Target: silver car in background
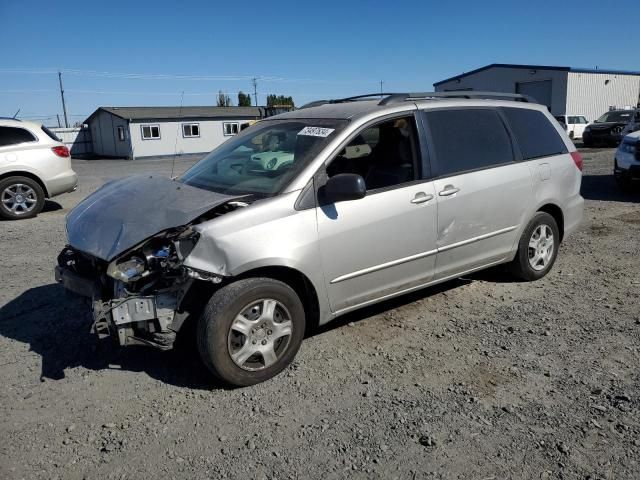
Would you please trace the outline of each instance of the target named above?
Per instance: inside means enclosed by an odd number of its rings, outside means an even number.
[[[144,344],[171,349],[177,333],[193,320],[201,358],[214,375],[231,385],[244,386],[261,382],[279,373],[293,360],[308,328],[327,323],[343,313],[498,264],[506,264],[519,279],[530,281],[545,276],[553,266],[561,241],[577,227],[582,218],[583,200],[580,194],[582,161],[573,144],[545,108],[517,95],[448,92],[442,93],[373,95],[321,102],[259,122],[215,150],[176,180],[142,175],[108,183],[79,204],[67,217],[68,246],[59,254],[55,277],[68,289],[92,299],[95,332],[102,336],[115,335],[121,345]]]

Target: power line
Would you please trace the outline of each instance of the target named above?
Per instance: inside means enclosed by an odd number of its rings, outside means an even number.
[[[148,73],[116,72],[74,69],[23,68],[13,67],[0,68],[0,73],[11,74],[46,75],[57,74],[59,71],[67,75],[100,77],[107,78],[135,79],[148,80],[152,79],[163,80],[184,80],[219,81],[241,81],[252,80],[256,78],[264,82],[300,82],[326,84],[326,83],[337,84],[359,84],[370,81],[365,79],[345,81],[325,80],[314,78],[293,78],[276,75],[222,75],[188,74]]]

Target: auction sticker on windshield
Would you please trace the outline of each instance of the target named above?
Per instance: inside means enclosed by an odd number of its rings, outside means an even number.
[[[326,137],[330,135],[335,129],[329,128],[307,126],[300,131],[297,135],[311,136],[318,137]]]

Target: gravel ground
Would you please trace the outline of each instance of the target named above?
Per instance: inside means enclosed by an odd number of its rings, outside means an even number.
[[[53,281],[54,258],[65,243],[63,217],[78,201],[108,179],[140,172],[171,173],[169,161],[74,161],[81,182],[79,191],[56,198],[37,219],[1,223],[0,358],[0,478],[198,478],[305,479],[309,478],[490,479],[520,478],[629,479],[640,476],[640,377],[638,367],[640,343],[640,208],[640,195],[619,194],[610,175],[613,150],[585,150],[583,193],[587,203],[583,226],[563,244],[553,272],[536,283],[515,283],[499,270],[474,275],[351,314],[306,339],[294,364],[276,379],[248,389],[226,390],[212,382],[191,348],[165,353],[145,348],[123,349],[89,335],[90,318],[82,301],[68,296]],[[189,162],[178,160],[175,172],[183,171]]]

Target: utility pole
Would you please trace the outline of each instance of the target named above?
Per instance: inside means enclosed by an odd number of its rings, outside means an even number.
[[[252,80],[252,82],[254,89],[254,102],[256,107],[258,106],[257,87],[257,79],[255,76]]]
[[[64,116],[65,124],[65,128],[69,128],[69,125],[67,115],[65,100],[64,95],[64,91],[62,83],[61,73],[60,71],[58,72],[59,80],[60,91],[62,103]]]

